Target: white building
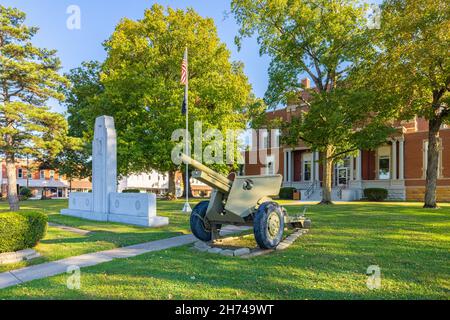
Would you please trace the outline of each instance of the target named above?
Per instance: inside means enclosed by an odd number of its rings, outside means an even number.
[[[148,173],[134,174],[120,179],[118,186],[118,191],[121,192],[128,189],[136,189],[142,192],[152,192],[161,196],[168,192],[168,173],[161,173],[154,171]],[[190,181],[192,190],[194,196],[205,197],[210,195],[211,189],[206,185],[192,177]],[[176,193],[179,198],[182,194],[183,190],[182,175],[178,173],[176,175]]]

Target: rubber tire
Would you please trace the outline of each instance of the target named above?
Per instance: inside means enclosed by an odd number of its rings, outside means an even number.
[[[255,215],[254,222],[254,233],[255,239],[257,243],[261,249],[272,249],[276,247],[281,242],[284,230],[284,216],[283,212],[281,208],[277,203],[273,202],[264,202],[258,209]],[[270,212],[275,212],[278,214],[280,221],[280,228],[277,235],[274,239],[270,239],[268,231],[268,220]]]
[[[195,237],[202,241],[206,242],[211,241],[212,234],[211,230],[207,230],[203,222],[197,215],[198,215],[204,219],[206,215],[207,209],[209,204],[209,200],[200,202],[194,207],[190,217],[190,224],[191,230]]]

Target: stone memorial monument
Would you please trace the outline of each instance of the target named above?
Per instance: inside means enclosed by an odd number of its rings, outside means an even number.
[[[113,118],[108,116],[101,116],[96,119],[95,125],[92,155],[92,193],[70,193],[69,198],[69,208],[61,210],[61,214],[65,215],[78,217],[90,220],[118,222],[129,224],[151,227],[156,227],[166,225],[170,222],[167,217],[158,217],[156,214],[156,196],[152,193],[117,193],[117,152],[116,133]]]

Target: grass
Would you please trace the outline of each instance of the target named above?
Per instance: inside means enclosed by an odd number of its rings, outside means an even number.
[[[301,237],[286,250],[249,259],[240,259],[199,252],[187,246],[151,253],[128,259],[116,260],[81,270],[81,289],[71,290],[66,288],[67,274],[34,281],[0,291],[0,298],[5,299],[252,299],[450,299],[450,205],[444,204],[440,210],[424,210],[419,203],[358,203],[341,203],[334,206],[310,206],[308,212],[313,222],[311,232]],[[381,269],[381,289],[369,290],[366,285],[367,278],[366,271],[370,265],[378,265]],[[303,207],[288,201],[283,202],[290,213],[296,213]]]
[[[4,265],[0,265],[0,272],[2,272],[26,266],[61,259],[72,256],[140,243],[171,237],[190,232],[189,225],[189,215],[179,214],[184,203],[181,200],[172,202],[166,201],[158,201],[158,215],[169,217],[170,225],[159,228],[149,228],[106,222],[100,222],[83,220],[78,218],[59,215],[60,210],[67,207],[67,200],[46,200],[44,201],[27,201],[21,202],[21,211],[32,211],[39,210],[45,212],[49,218],[49,222],[70,226],[86,230],[93,231],[85,236],[69,232],[53,227],[48,228],[47,236],[34,248],[41,254],[41,257],[30,261],[13,264]],[[6,202],[0,202],[0,212],[9,210]]]

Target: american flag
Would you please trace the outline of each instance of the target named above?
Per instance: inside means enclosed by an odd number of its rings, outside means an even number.
[[[184,54],[183,62],[182,60],[181,73],[181,84],[182,84],[186,85],[188,82],[188,64],[187,47]]]

